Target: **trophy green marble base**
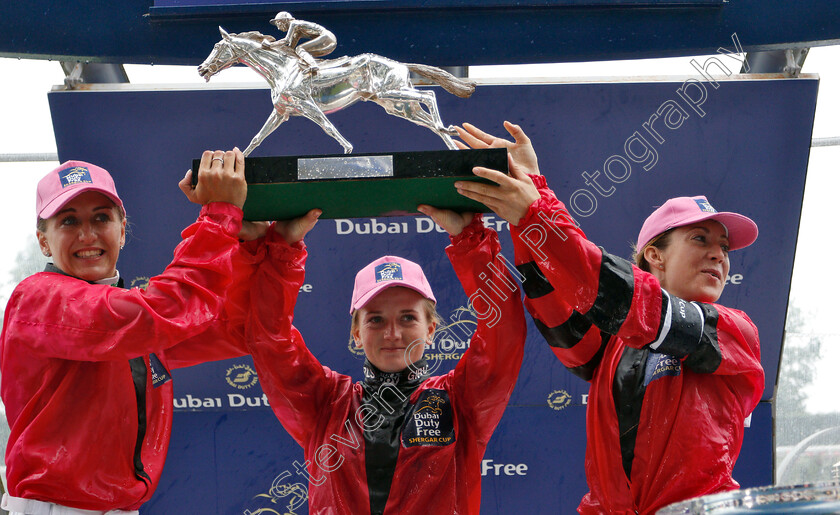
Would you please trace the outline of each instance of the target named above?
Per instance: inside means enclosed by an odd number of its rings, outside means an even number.
[[[248,194],[244,209],[246,220],[279,220],[299,217],[315,207],[323,211],[321,218],[349,218],[390,216],[416,214],[416,206],[421,203],[457,211],[488,212],[488,208],[457,193],[452,183],[461,180],[487,182],[471,173],[474,166],[481,166],[507,172],[507,149],[480,149],[476,150],[404,152],[385,154],[357,154],[326,156],[291,156],[246,158],[246,180],[248,184]],[[193,160],[193,184],[197,182],[197,172],[200,160]]]

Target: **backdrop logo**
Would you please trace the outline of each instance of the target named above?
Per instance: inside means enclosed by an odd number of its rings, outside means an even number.
[[[568,406],[571,402],[571,395],[567,391],[563,390],[555,390],[549,394],[547,401],[549,407],[555,410],[561,410]]]
[[[145,290],[148,286],[150,279],[151,278],[143,276],[139,276],[134,278],[131,282],[129,287],[132,288],[137,287],[141,289]]]
[[[365,354],[363,348],[357,347],[354,339],[350,338],[348,344],[348,348],[351,353],[355,356],[360,357],[365,357]]]
[[[432,363],[428,372],[432,373],[441,365],[444,360],[460,360],[469,347],[470,340],[477,327],[477,316],[475,311],[468,307],[459,307],[452,312],[450,316],[451,324],[441,324],[435,332],[432,341],[426,344],[425,359]]]
[[[231,368],[227,369],[225,377],[228,384],[233,387],[242,390],[248,389],[252,387],[257,383],[258,379],[256,372],[247,364],[234,364]]]
[[[245,515],[271,514],[274,515],[297,515],[296,510],[306,503],[308,499],[307,486],[301,483],[286,481],[292,475],[287,471],[278,475],[273,481],[268,493],[259,494],[252,499],[257,505],[254,510],[246,509],[242,512]]]

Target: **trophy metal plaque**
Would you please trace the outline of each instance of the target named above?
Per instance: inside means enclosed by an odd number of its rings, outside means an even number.
[[[472,174],[473,166],[481,166],[507,172],[507,149],[484,149],[478,150],[407,152],[384,154],[373,154],[314,156],[290,156],[246,158],[245,169],[248,194],[244,209],[246,220],[278,220],[299,217],[315,207],[324,211],[320,218],[342,218],[392,216],[415,214],[418,203],[461,212],[487,212],[488,208],[457,193],[453,185],[458,180],[475,180],[486,182]],[[193,160],[193,184],[197,182],[200,159]]]

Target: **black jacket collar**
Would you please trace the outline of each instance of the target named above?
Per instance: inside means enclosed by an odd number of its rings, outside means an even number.
[[[428,366],[427,362],[423,359],[419,360],[400,372],[382,372],[366,359],[364,365],[365,384],[372,386],[377,386],[384,383],[389,383],[400,386],[417,386],[429,377]]]
[[[64,271],[57,267],[52,263],[47,263],[45,267],[44,272],[58,273],[70,277],[75,277],[68,274],[64,272]],[[122,277],[120,276],[117,283],[112,285],[120,288],[124,288],[124,282]],[[85,281],[91,284],[97,284],[97,283],[90,281]]]

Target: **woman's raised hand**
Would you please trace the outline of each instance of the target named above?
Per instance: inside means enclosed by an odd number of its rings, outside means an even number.
[[[308,232],[314,227],[318,220],[318,218],[323,212],[319,209],[312,209],[301,217],[289,220],[283,220],[277,221],[274,225],[274,230],[283,237],[290,245],[303,239]]]
[[[518,225],[520,221],[526,214],[531,204],[540,197],[538,190],[523,168],[509,154],[508,159],[510,175],[484,167],[477,167],[472,170],[475,175],[489,180],[497,184],[487,184],[470,181],[458,181],[454,184],[458,192],[462,195],[485,205],[512,225]]]
[[[464,123],[463,128],[455,126],[459,136],[466,144],[456,140],[456,144],[460,149],[506,148],[508,152],[519,165],[523,167],[525,172],[534,175],[540,175],[537,157],[530,140],[520,126],[504,121],[504,127],[515,140],[511,141],[493,136],[468,123]]]
[[[474,214],[469,212],[460,213],[450,210],[436,208],[429,205],[422,204],[417,207],[418,211],[432,218],[434,222],[448,232],[451,236],[455,236],[461,233],[464,228],[471,223]]]
[[[247,186],[244,173],[245,168],[244,155],[237,147],[232,150],[225,152],[219,150],[213,151],[205,151],[202,155],[199,168],[197,185],[193,188],[191,182],[191,169],[179,183],[180,188],[191,202],[202,205],[214,202],[227,202],[243,208],[247,194]]]

